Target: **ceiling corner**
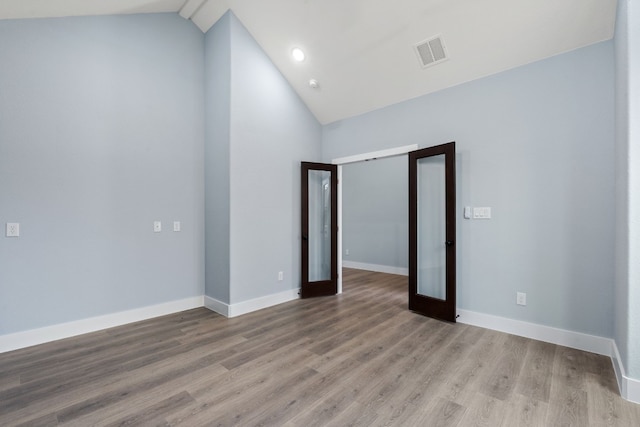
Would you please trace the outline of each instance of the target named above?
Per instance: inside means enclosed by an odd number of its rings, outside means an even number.
[[[179,13],[183,18],[191,20],[204,34],[229,10],[229,5],[226,0],[187,0],[183,6],[179,11]]]

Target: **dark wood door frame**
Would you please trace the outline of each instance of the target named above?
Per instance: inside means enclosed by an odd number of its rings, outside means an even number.
[[[300,297],[303,298],[332,295],[337,294],[338,288],[337,250],[338,244],[338,189],[337,166],[332,164],[317,163],[309,162],[301,162],[301,276],[302,276]],[[309,282],[309,196],[308,179],[310,170],[327,171],[331,173],[330,185],[331,189],[330,199],[331,207],[331,225],[330,229],[331,239],[331,256],[330,279],[321,281]]]
[[[455,141],[445,144],[414,151],[409,154],[409,309],[428,316],[455,323],[456,317],[456,219],[455,215],[456,207],[455,172]],[[418,289],[418,276],[417,272],[418,264],[418,198],[417,165],[418,159],[437,155],[445,155],[445,196],[446,238],[444,243],[446,250],[446,299],[442,300],[419,294]]]

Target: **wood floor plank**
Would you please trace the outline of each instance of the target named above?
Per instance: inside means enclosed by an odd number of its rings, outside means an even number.
[[[166,415],[195,401],[186,391],[181,392],[162,400],[148,407],[146,407],[134,414],[116,421],[108,425],[109,427],[124,426],[157,425],[168,424],[163,418]]]
[[[589,425],[588,404],[588,395],[586,391],[561,384],[554,384],[552,388],[552,395],[547,413],[546,420],[546,425],[577,426],[585,426]]]
[[[341,363],[347,358],[353,357],[363,359],[371,356],[371,352],[377,352],[381,350],[381,346],[371,346],[372,342],[377,342],[377,338],[393,336],[400,337],[407,335],[407,330],[414,331],[413,325],[415,325],[415,317],[403,313],[398,315],[391,317],[378,325],[375,329],[371,329],[353,338],[348,345],[342,345],[334,348],[324,354],[318,355],[311,367],[321,372],[325,373],[333,369],[336,365]],[[401,319],[408,319],[404,321]]]
[[[219,425],[276,426],[410,426],[414,425],[479,426],[640,426],[640,407],[620,398],[610,358],[462,324],[452,324],[423,317],[407,310],[407,277],[352,269],[343,269],[343,293],[337,296],[297,300],[234,318],[226,318],[204,308],[200,308],[25,349],[0,354],[0,426],[56,426],[170,425],[177,426]]]
[[[45,415],[39,416],[33,419],[30,419],[23,422],[21,421],[14,425],[17,427],[48,427],[55,426],[59,424],[56,416],[53,412]]]
[[[499,426],[502,421],[506,404],[505,402],[485,395],[481,393],[476,393],[476,398],[472,400],[470,405],[465,412],[460,422],[460,426],[471,427],[492,427]]]
[[[553,363],[555,359],[555,353],[557,346],[539,341],[532,341],[529,346],[523,365],[521,374],[516,387],[517,392],[524,395],[544,402],[549,403],[550,390],[553,373]]]
[[[450,377],[446,381],[441,390],[441,395],[445,398],[455,402],[464,406],[471,406],[472,402],[479,398],[478,392],[483,385],[483,381],[490,376],[496,365],[496,361],[499,360],[502,350],[508,335],[492,331],[486,330],[483,334],[478,334],[480,337],[473,347],[473,351],[469,355],[462,366]],[[472,328],[475,330],[480,328]]]
[[[0,376],[0,391],[1,391],[16,387],[20,385],[20,378],[19,374],[13,374],[15,375]]]
[[[505,402],[506,408],[502,420],[501,427],[547,427],[551,425],[560,425],[551,420],[552,424],[548,424],[547,415],[549,404],[528,397],[515,392],[512,398]]]
[[[107,405],[78,417],[66,421],[64,425],[68,427],[84,427],[91,424],[98,418],[102,425],[108,425],[134,417],[139,414],[142,408],[149,408],[164,400],[169,395],[176,394],[181,391],[188,393],[187,387],[202,384],[205,380],[210,381],[222,378],[228,371],[218,363],[174,379],[155,388],[147,389],[142,393],[133,393],[123,400]],[[145,377],[134,376],[126,383],[119,383],[119,387],[126,384],[134,391]],[[181,408],[189,405],[190,401],[187,399],[182,401],[185,405],[177,406],[172,411],[164,416],[169,416]],[[166,422],[163,418],[162,422]]]
[[[424,410],[420,410],[415,412],[411,418],[407,421],[407,425],[442,427],[454,427],[459,425],[466,411],[466,408],[454,402],[438,397],[431,400]]]
[[[586,377],[586,389],[588,396],[588,417],[591,422],[603,426],[616,426],[620,418],[620,413],[622,409],[622,403],[613,392],[612,387],[615,380],[612,378],[603,378],[599,375],[590,373]]]
[[[34,417],[35,415],[53,411],[59,411],[72,405],[87,401],[92,399],[99,400],[100,396],[122,389],[135,389],[134,385],[151,377],[180,368],[185,364],[201,358],[206,350],[202,348],[179,351],[163,352],[149,355],[148,357],[136,359],[121,365],[119,370],[115,371],[109,367],[97,372],[90,378],[81,377],[69,379],[65,385],[71,383],[73,387],[60,387],[52,391],[50,389],[44,396],[36,395],[37,399],[27,400],[29,404],[14,411],[5,416],[0,416],[0,426],[3,420],[9,422],[22,418]],[[216,343],[216,348],[227,351],[239,342],[245,341],[242,337],[233,337]]]
[[[566,347],[558,346],[557,348],[553,366],[553,376],[556,381],[560,381],[563,386],[583,389],[587,371],[583,366],[588,360],[586,353],[578,350]]]
[[[296,344],[291,345],[265,355],[245,365],[240,369],[233,370],[220,377],[194,385],[189,385],[185,388],[198,402],[167,417],[171,425],[183,424],[188,425],[195,423],[197,419],[206,419],[220,412],[223,407],[228,409],[234,399],[242,401],[248,398],[247,391],[252,391],[260,390],[267,385],[284,377],[295,370],[303,371],[309,374],[305,362],[314,356],[309,351],[296,352],[291,350]]]
[[[101,357],[87,357],[87,355],[77,356],[64,361],[50,365],[48,364],[42,364],[37,367],[31,368],[20,376],[21,384],[26,384],[44,377],[56,381],[60,378],[68,378],[72,375],[79,376],[83,376],[95,371],[98,366],[117,365],[124,362],[146,356],[150,353],[158,352],[180,346],[179,342],[175,340],[165,340],[163,339],[156,342],[147,342],[140,346],[139,345],[121,348],[110,348],[98,353]],[[40,383],[39,385],[33,387],[41,387]]]
[[[488,395],[504,401],[510,397],[517,383],[524,361],[524,357],[527,352],[528,345],[532,342],[525,338],[514,336],[509,336],[506,341],[503,347],[503,354],[500,356],[493,372],[482,387],[482,392]]]
[[[357,402],[353,402],[353,403],[331,420],[331,424],[336,426],[365,427],[376,425],[378,425],[378,414],[375,412]],[[321,419],[318,420],[318,425],[328,424]]]
[[[241,404],[234,403],[225,405],[225,410],[221,413],[216,414],[212,417],[207,417],[204,421],[213,425],[225,426],[242,425],[255,425],[253,419],[261,417],[264,412],[268,410],[273,401],[291,390],[310,384],[312,379],[318,375],[317,371],[307,368],[302,368],[275,380],[266,382],[264,386],[258,389],[246,390],[243,395],[239,397]]]
[[[179,365],[174,369],[162,372],[155,371],[153,375],[149,376],[143,381],[136,383],[135,388],[125,385],[109,392],[103,393],[98,396],[86,399],[80,402],[74,404],[58,412],[57,417],[60,422],[66,422],[93,412],[110,405],[123,401],[131,396],[159,386],[183,375],[185,375],[217,363],[230,353],[233,353],[232,349],[225,348],[205,355],[193,361]]]
[[[337,423],[337,419],[348,418],[342,413],[353,406],[355,402],[372,389],[379,389],[379,383],[385,379],[389,371],[395,372],[399,352],[403,351],[406,343],[413,342],[420,336],[419,331],[415,326],[423,322],[421,318],[413,317],[406,322],[388,330],[376,340],[376,344],[367,348],[361,348],[359,352],[350,354],[347,358],[359,362],[356,375],[351,374],[339,379],[339,392],[330,394],[305,413],[296,416],[293,421],[299,425],[315,425],[319,421]],[[370,407],[365,407],[367,414],[361,419],[369,419],[378,417]],[[267,418],[265,425],[274,425],[276,420],[272,418]],[[402,330],[411,332],[402,334]],[[378,406],[375,401],[372,406]],[[329,373],[332,370],[324,370]],[[389,392],[390,387],[384,393]]]

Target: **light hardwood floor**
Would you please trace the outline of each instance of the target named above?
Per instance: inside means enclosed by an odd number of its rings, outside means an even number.
[[[619,396],[610,358],[463,324],[447,324],[407,311],[406,277],[354,270],[344,270],[344,295],[295,301],[229,320],[205,309],[197,309],[0,355],[0,425],[54,426],[135,425],[344,426],[353,425],[442,426],[640,426],[640,406],[625,401]]]

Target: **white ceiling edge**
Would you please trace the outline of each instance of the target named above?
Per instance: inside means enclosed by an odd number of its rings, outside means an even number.
[[[230,8],[226,0],[205,0],[194,12],[190,18],[193,23],[205,34]]]
[[[266,52],[322,125],[363,114],[558,55],[600,42],[611,39],[615,28],[615,0],[523,0],[516,2],[508,0],[488,0],[482,3],[471,0],[398,0],[397,4],[385,3],[379,11],[365,0],[354,0],[340,5],[340,15],[329,6],[337,1],[318,2],[291,0],[273,0],[256,3],[251,0],[228,0],[234,13]],[[431,68],[421,69],[411,45],[435,34],[442,34],[449,50],[450,60]],[[289,53],[293,42],[307,51],[308,60],[303,63],[292,63]],[[310,78],[318,79],[320,89],[310,89],[308,83]],[[413,17],[405,12],[414,10]],[[327,22],[333,22],[331,28],[327,28]]]
[[[487,71],[483,74],[477,74],[465,79],[457,80],[453,83],[422,92],[409,97],[400,97],[396,100],[390,102],[372,106],[368,109],[359,111],[351,111],[339,110],[333,115],[328,115],[320,113],[319,115],[312,111],[321,125],[326,125],[361,116],[386,108],[401,104],[409,101],[416,100],[422,97],[450,89],[476,81],[533,64],[538,62],[547,60],[599,43],[611,40],[614,37],[612,36],[588,43],[569,49],[557,52],[551,55],[512,65],[504,68]]]
[[[22,19],[56,17],[85,16],[153,13],[176,12],[183,6],[186,0],[118,0],[98,1],[76,0],[1,0],[2,19]]]
[[[373,2],[367,0],[196,0],[0,0],[0,19],[18,19],[51,17],[173,12],[189,20],[205,33],[230,9],[235,14],[322,125],[353,117],[496,74],[611,39],[615,30],[616,0],[482,0],[395,0],[391,2]],[[414,44],[438,34],[443,36],[450,59],[427,69],[420,67],[413,48]],[[308,55],[303,64],[292,61],[290,54],[292,47],[302,47]],[[309,87],[310,78],[319,81],[319,88]]]
[[[206,0],[186,0],[185,4],[182,7],[179,11],[179,15],[186,19],[188,19],[196,13]]]

